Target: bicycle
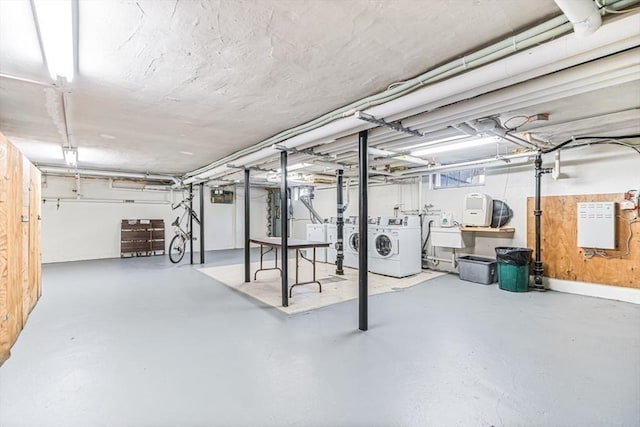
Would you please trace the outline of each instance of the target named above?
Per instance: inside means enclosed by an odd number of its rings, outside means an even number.
[[[180,207],[184,207],[184,213],[176,218],[172,225],[176,234],[171,240],[169,250],[169,257],[171,262],[175,264],[179,263],[185,255],[187,242],[191,240],[197,240],[193,237],[190,225],[190,221],[186,222],[185,228],[181,227],[186,218],[191,217],[199,225],[200,221],[197,215],[190,205],[192,200],[192,196],[186,198],[178,203],[171,205],[173,211]]]

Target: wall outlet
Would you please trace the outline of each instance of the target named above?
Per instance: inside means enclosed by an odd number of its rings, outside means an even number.
[[[620,209],[623,210],[635,210],[636,206],[635,202],[632,200],[625,200],[621,202],[620,203]]]

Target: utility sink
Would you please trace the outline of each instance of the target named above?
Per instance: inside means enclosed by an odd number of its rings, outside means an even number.
[[[431,227],[431,245],[437,247],[460,248],[474,247],[474,233],[469,233],[461,231],[459,227]]]

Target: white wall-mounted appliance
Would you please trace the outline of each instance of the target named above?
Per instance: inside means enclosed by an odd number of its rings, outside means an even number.
[[[463,210],[462,224],[465,226],[474,226],[487,227],[491,225],[493,206],[492,198],[488,195],[479,193],[470,193],[465,196]]]
[[[327,223],[316,223],[314,224],[307,224],[306,229],[306,240],[314,241],[327,242]],[[327,248],[316,248],[316,261],[323,262],[327,262]],[[313,249],[306,249],[306,255],[309,259],[313,259]]]
[[[616,209],[615,202],[582,202],[577,204],[577,246],[582,248],[605,249],[616,250]]]

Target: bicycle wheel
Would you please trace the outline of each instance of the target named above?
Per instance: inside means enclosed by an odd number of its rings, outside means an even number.
[[[184,237],[180,234],[176,234],[173,238],[170,243],[169,252],[169,257],[171,262],[175,264],[180,262],[184,256],[186,247],[186,241]]]

